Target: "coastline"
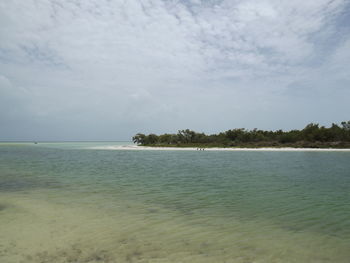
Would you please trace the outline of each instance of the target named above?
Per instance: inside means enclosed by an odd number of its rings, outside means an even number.
[[[224,148],[215,147],[211,148],[204,148],[204,151],[271,151],[298,152],[302,151],[319,152],[350,152],[350,149],[324,148],[293,148],[289,147],[277,148],[268,147],[256,148]],[[164,147],[142,146],[133,145],[123,146],[115,146],[112,145],[108,146],[103,146],[91,147],[87,149],[104,150],[130,150],[161,151],[198,151],[199,148],[193,147]]]

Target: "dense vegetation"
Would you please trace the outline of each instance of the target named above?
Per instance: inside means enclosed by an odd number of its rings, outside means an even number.
[[[139,133],[132,138],[134,142],[140,145],[146,146],[203,147],[290,147],[335,148],[350,148],[350,121],[343,122],[339,125],[333,123],[329,128],[312,123],[307,125],[304,129],[298,130],[282,131],[284,130],[271,131],[257,130],[259,129],[247,130],[242,128],[229,130],[217,134],[207,135],[203,133],[198,133],[189,129],[183,130],[179,130],[177,134],[164,134],[160,135],[152,134],[147,135]]]

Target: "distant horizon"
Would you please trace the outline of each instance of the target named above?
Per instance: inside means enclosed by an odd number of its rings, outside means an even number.
[[[139,132],[136,132],[130,136],[130,140],[126,139],[113,139],[109,140],[101,139],[80,140],[76,139],[66,139],[62,140],[58,139],[43,139],[45,140],[37,139],[12,139],[8,140],[4,139],[0,139],[0,142],[132,142],[132,137],[137,133],[144,133],[141,131],[137,131]],[[227,130],[233,129],[240,129],[251,130],[255,129],[269,131],[276,131],[281,130],[285,132],[291,131],[294,130],[300,130],[306,127],[306,125],[311,124],[317,124],[320,126],[329,127],[333,124],[340,125],[342,121],[338,122],[332,122],[327,125],[323,125],[320,123],[315,122],[311,122],[307,124],[303,127],[302,128],[280,129],[262,129],[258,127],[252,128],[251,129],[242,127],[232,127],[228,129]],[[161,134],[172,133],[176,133],[180,130],[184,130],[182,129],[178,129],[173,131],[163,132],[154,132],[150,129],[149,128],[150,132],[146,132],[146,134],[151,134],[151,133],[160,135]],[[210,135],[211,134],[215,134],[226,131],[226,130],[224,130],[218,131],[213,133],[209,133],[188,128],[183,128],[192,130],[196,132],[203,133]],[[349,121],[347,120],[342,120],[345,121]]]

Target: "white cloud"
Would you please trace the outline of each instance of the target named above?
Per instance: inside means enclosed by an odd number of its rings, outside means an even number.
[[[346,69],[350,61],[348,44],[330,47],[325,40],[320,42],[318,36],[327,39],[336,36],[338,28],[337,19],[348,4],[346,0],[282,1],[265,0],[229,1],[130,0],[98,1],[94,0],[76,1],[33,0],[23,1],[0,2],[0,70],[2,77],[0,84],[3,88],[2,99],[15,97],[20,110],[14,115],[10,115],[10,107],[2,106],[3,116],[17,120],[32,118],[45,126],[52,126],[52,118],[70,124],[72,132],[95,122],[107,123],[117,131],[119,122],[131,127],[116,135],[124,139],[136,130],[154,126],[154,130],[176,129],[180,126],[194,124],[196,129],[226,128],[230,125],[248,125],[246,119],[256,122],[261,118],[260,111],[264,109],[269,128],[290,127],[284,123],[282,116],[277,118],[274,113],[281,106],[278,100],[293,99],[301,92],[293,93],[289,91],[299,83],[307,90],[314,90],[313,83],[319,85],[319,76],[330,70],[337,71],[336,77],[330,75],[326,85],[321,85],[320,89],[331,88],[331,84],[346,80]],[[215,115],[231,111],[231,121],[215,119]],[[309,115],[295,125],[313,120],[314,115]],[[97,138],[106,136],[104,131],[96,129]],[[325,57],[322,64],[317,62],[320,56]],[[11,89],[5,83],[4,78],[11,83]],[[215,97],[215,106],[209,107]],[[326,48],[330,54],[321,53]],[[291,104],[287,111],[294,111]],[[209,116],[209,121],[203,116]]]

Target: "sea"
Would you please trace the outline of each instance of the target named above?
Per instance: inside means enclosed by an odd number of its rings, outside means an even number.
[[[190,262],[275,263],[350,262],[350,152],[268,151],[195,151],[167,150],[104,150],[102,146],[117,145],[131,145],[131,142],[106,142],[4,143],[0,144],[0,263],[37,263],[158,262]]]

